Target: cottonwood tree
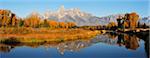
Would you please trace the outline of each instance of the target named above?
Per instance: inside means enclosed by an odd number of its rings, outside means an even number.
[[[134,12],[130,14],[130,19],[131,25],[131,29],[135,29],[136,25],[137,27],[137,22],[139,19],[139,15],[136,13]]]
[[[65,28],[66,27],[66,23],[64,22],[59,22],[59,26],[62,28]]]
[[[25,26],[30,27],[34,27],[32,28],[39,27],[40,23],[40,19],[41,19],[38,13],[34,12],[28,16],[25,20]]]
[[[110,22],[107,26],[108,29],[111,29],[117,26],[118,25],[114,22]]]
[[[49,21],[49,25],[51,28],[55,28],[58,27],[58,22],[51,20]]]
[[[67,24],[69,29],[70,28],[75,27],[77,25],[73,22],[68,22]]]

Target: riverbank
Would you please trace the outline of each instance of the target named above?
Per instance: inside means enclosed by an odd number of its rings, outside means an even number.
[[[0,32],[0,41],[3,42],[9,42],[13,41],[20,42],[46,42],[44,41],[48,42],[53,41],[59,42],[64,41],[79,40],[90,39],[97,35],[98,34],[102,33],[100,32],[102,31],[97,31],[96,29],[95,31],[80,29],[56,29],[40,28],[33,28],[35,29],[31,28],[12,28],[8,29],[1,29]]]

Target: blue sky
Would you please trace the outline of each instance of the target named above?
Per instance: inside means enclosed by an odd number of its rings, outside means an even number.
[[[64,5],[66,9],[73,8],[78,8],[82,11],[89,13],[91,13],[93,15],[101,17],[104,16],[121,13],[125,13],[136,12],[141,16],[143,17],[145,16],[149,16],[149,14],[148,10],[150,10],[149,1],[147,0],[0,0],[0,9],[6,9],[10,10],[15,13],[20,17],[24,17],[31,13],[31,12],[36,11],[40,13],[44,13],[46,10],[50,10],[55,11],[62,5]]]

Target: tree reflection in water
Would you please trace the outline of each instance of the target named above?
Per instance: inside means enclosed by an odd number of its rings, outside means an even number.
[[[137,37],[136,36],[136,35],[123,34],[119,34],[113,33],[115,34],[109,33],[106,34],[97,36],[96,37],[96,38],[91,41],[95,42],[93,41],[98,41],[106,43],[112,45],[124,46],[128,49],[135,50],[139,47],[139,43],[140,39]]]
[[[139,38],[134,35],[120,34],[118,36],[118,41],[116,42],[120,45],[123,45],[128,49],[136,50],[139,46]]]
[[[80,49],[91,46],[93,44],[99,43],[103,43],[113,45],[124,46],[128,49],[135,50],[139,47],[139,42],[141,38],[137,37],[137,35],[121,34],[123,33],[118,34],[120,33],[107,33],[105,34],[97,35],[97,36],[90,40],[80,40],[72,41],[56,42],[48,42],[32,43],[20,43],[13,45],[14,44],[9,44],[1,43],[0,45],[1,49],[0,47],[0,52],[8,53],[13,49],[16,47],[26,46],[34,48],[36,48],[40,46],[44,46],[46,49],[49,48],[56,48],[62,56],[66,50],[69,51],[75,52],[80,51]]]

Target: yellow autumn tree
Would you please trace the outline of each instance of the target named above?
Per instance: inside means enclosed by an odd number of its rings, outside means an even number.
[[[118,25],[114,22],[110,22],[107,26],[109,28],[117,26]]]
[[[137,27],[137,22],[139,18],[139,15],[137,13],[133,12],[129,14],[131,15],[129,16],[130,20],[130,25],[132,29],[135,29],[136,25]]]
[[[69,28],[71,28],[77,25],[73,22],[69,22],[67,23],[68,27]]]
[[[12,22],[12,26],[14,27],[18,26],[18,21],[16,17],[17,16],[13,16],[12,20],[11,18]]]
[[[43,23],[42,21],[41,23],[42,27],[49,27],[49,23],[47,19],[44,19]]]
[[[139,18],[139,15],[135,12],[131,12],[133,13],[129,13],[125,14],[124,20],[125,18],[124,26],[126,27],[130,27],[131,29],[135,29],[136,25],[137,27],[137,22]]]
[[[58,22],[51,20],[49,22],[49,26],[52,28],[56,28],[58,26]]]
[[[39,27],[40,23],[40,19],[41,19],[38,14],[39,13],[32,13],[32,14],[28,16],[25,20],[25,26],[35,27]]]
[[[4,16],[2,20],[2,26],[6,26],[9,22],[8,21],[7,16]]]
[[[65,22],[59,22],[59,26],[62,28],[65,28],[66,24]]]
[[[2,26],[7,27],[5,26],[9,27],[13,27],[18,26],[18,19],[14,13],[13,13],[9,10],[0,10],[0,26]]]
[[[9,23],[10,19],[9,21],[10,17],[10,16],[8,15],[12,13],[8,10],[0,10],[0,16],[1,14],[0,19],[0,25],[3,26],[8,26],[9,24]]]

